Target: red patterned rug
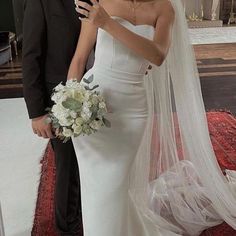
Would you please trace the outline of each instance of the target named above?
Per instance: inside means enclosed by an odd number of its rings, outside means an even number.
[[[42,171],[41,178],[39,186],[38,194],[38,198],[36,208],[34,223],[32,231],[32,236],[58,236],[55,231],[54,223],[53,202],[54,201],[53,197],[55,177],[54,155],[50,145],[48,145],[43,158],[41,162],[42,166]],[[226,112],[208,112],[207,115],[209,127],[211,138],[217,158],[222,170],[226,168],[229,169],[236,170],[236,120],[230,113]],[[201,236],[236,236],[236,232],[230,227],[225,223],[220,225],[213,228],[207,230],[202,233]],[[81,235],[77,236],[82,236],[82,232]]]

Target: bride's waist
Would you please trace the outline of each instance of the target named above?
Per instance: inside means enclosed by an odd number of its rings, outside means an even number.
[[[129,83],[143,83],[145,74],[141,73],[135,73],[127,71],[121,70],[114,68],[107,67],[99,64],[94,64],[94,65],[91,69],[94,73],[99,74],[103,77],[107,77],[112,80],[117,80]]]

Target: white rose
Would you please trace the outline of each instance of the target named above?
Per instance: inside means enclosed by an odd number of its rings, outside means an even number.
[[[64,95],[67,99],[68,97],[72,98],[74,93],[74,89],[70,89],[72,88],[68,89],[64,92]]]
[[[74,125],[73,127],[74,133],[78,135],[81,134],[82,130],[82,126],[80,125]]]
[[[58,96],[59,97],[57,93],[54,93],[51,98],[51,100],[55,102],[56,104],[58,100]]]
[[[86,121],[88,121],[90,118],[92,114],[91,112],[83,112],[82,110],[81,115],[81,117]]]
[[[84,92],[82,91],[76,90],[74,95],[74,99],[76,99],[78,101],[82,102],[83,101],[85,97],[84,96]]]
[[[65,93],[58,92],[56,94],[55,92],[51,98],[53,102],[54,101],[56,103],[61,103],[66,100],[67,97],[63,94]]]
[[[87,109],[91,107],[92,105],[93,104],[89,101],[85,101],[87,102],[84,102],[83,107],[84,105],[85,109]]]
[[[98,98],[100,102],[104,102],[104,100],[103,96],[99,95],[98,94]]]
[[[83,128],[83,132],[88,135],[90,135],[92,132],[91,128],[87,125],[84,125]]]
[[[105,109],[99,109],[97,113],[98,118],[101,117],[102,117],[107,113]]]
[[[90,127],[96,130],[98,130],[102,127],[102,123],[101,120],[96,121],[95,119],[94,122],[93,120],[90,124]]]
[[[99,105],[100,110],[101,109],[105,109],[106,107],[106,106],[105,102],[100,102]]]
[[[54,89],[55,91],[59,91],[64,89],[64,85],[62,85],[61,83],[57,85]]]
[[[68,129],[64,127],[63,130],[63,134],[62,132],[63,136],[67,137],[71,137],[73,134],[73,133],[71,129]]]
[[[54,106],[53,104],[52,111],[53,113],[57,119],[64,119],[69,116],[69,110],[65,108],[60,104],[55,104]]]
[[[67,99],[67,95],[63,93],[59,98],[57,102],[57,103],[61,103]]]
[[[91,99],[90,99],[92,104],[97,105],[99,102],[98,96],[94,94]]]
[[[74,122],[74,120],[69,118],[65,118],[63,117],[59,119],[59,124],[62,126],[71,126]]]
[[[53,104],[52,111],[56,117],[62,115],[64,112],[64,107],[60,104],[55,104],[54,106]]]
[[[75,119],[77,117],[77,113],[74,111],[70,111],[70,116]]]
[[[87,108],[86,104],[84,104],[82,109],[81,116],[85,121],[89,120],[92,114],[92,113],[88,107]]]
[[[78,84],[77,80],[73,79],[69,79],[71,80],[67,80],[66,85],[67,88],[77,88],[77,84]]]
[[[84,95],[86,100],[89,100],[91,93],[91,91],[87,90],[86,90]]]
[[[75,121],[76,126],[77,125],[81,125],[80,126],[84,123],[84,120],[80,117],[78,117]]]

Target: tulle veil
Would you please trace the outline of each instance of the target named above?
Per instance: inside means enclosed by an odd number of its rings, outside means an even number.
[[[145,235],[162,235],[166,236],[175,235],[198,235],[205,229],[217,225],[224,221],[236,229],[236,171],[226,170],[226,175],[223,174],[217,162],[209,134],[205,110],[202,97],[199,76],[193,51],[189,38],[187,25],[181,0],[170,0],[175,10],[175,19],[172,43],[167,58],[161,67],[153,66],[152,70],[145,77],[145,82],[148,95],[149,115],[148,124],[145,132],[133,166],[130,181],[129,194],[146,230],[152,226],[154,231]]]

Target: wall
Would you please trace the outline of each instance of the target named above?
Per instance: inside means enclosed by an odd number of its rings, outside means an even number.
[[[0,31],[10,31],[16,33],[17,35],[18,40],[21,40],[22,36],[23,26],[22,28],[23,16],[23,4],[24,0],[0,0]]]
[[[193,12],[197,13],[200,17],[201,15],[201,1],[204,7],[204,17],[208,19],[212,18],[211,17],[211,12],[212,0],[183,0],[181,1],[185,2],[186,10],[186,14],[187,16],[192,15]],[[216,14],[217,14],[216,19],[219,19],[219,14],[220,6],[218,6]]]

